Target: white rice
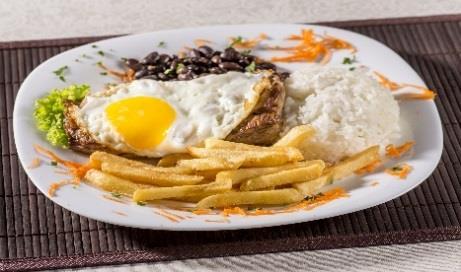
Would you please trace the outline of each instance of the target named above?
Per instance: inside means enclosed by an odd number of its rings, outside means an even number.
[[[313,65],[306,69],[292,73],[286,82],[288,96],[284,111],[286,122],[285,131],[294,126],[302,124],[312,124],[316,129],[316,136],[306,144],[305,159],[321,158],[329,162],[334,162],[358,152],[373,145],[380,145],[384,147],[400,136],[399,121],[399,107],[389,90],[385,89],[372,77],[368,75],[367,69],[362,68],[351,71],[346,66],[330,67]]]

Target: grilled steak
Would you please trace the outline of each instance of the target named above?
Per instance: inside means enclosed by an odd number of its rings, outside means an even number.
[[[282,114],[286,94],[283,82],[277,74],[272,74],[271,76],[262,80],[255,88],[262,88],[260,98],[250,114],[227,136],[226,140],[258,145],[269,145],[275,142],[279,137],[283,125]],[[79,125],[75,114],[79,106],[69,102],[66,106],[64,113],[65,117],[64,128],[69,139],[69,147],[73,150],[85,153],[89,153],[100,150],[117,154],[121,153],[97,142],[88,130],[83,126]]]
[[[226,140],[236,142],[258,145],[271,145],[277,140],[282,129],[283,123],[282,115],[286,93],[284,85],[282,81],[278,75],[274,74],[269,79],[269,84],[266,85],[257,104],[250,115],[235,128],[226,138]]]

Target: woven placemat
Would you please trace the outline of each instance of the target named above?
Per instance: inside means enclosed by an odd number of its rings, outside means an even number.
[[[372,208],[347,215],[301,224],[252,230],[209,232],[174,232],[141,230],[110,225],[79,216],[57,206],[40,193],[28,179],[18,160],[13,138],[12,123],[12,114],[14,98],[22,81],[37,65],[54,55],[78,45],[102,38],[81,38],[25,42],[0,43],[0,90],[1,164],[2,182],[0,189],[0,270],[32,270],[127,263],[287,251],[407,243],[461,239],[461,183],[460,147],[461,131],[459,121],[461,117],[461,76],[458,70],[461,65],[461,15],[419,18],[327,23],[362,33],[386,44],[403,57],[424,79],[430,88],[438,91],[436,102],[444,125],[444,150],[440,164],[431,177],[418,187],[402,197]]]

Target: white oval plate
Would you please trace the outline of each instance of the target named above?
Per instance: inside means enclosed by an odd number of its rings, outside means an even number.
[[[200,38],[214,41],[213,47],[223,48],[227,45],[229,36],[255,37],[263,32],[270,36],[275,44],[283,42],[283,38],[290,34],[299,33],[302,28],[313,28],[316,33],[327,33],[350,42],[357,47],[357,59],[363,64],[386,75],[396,82],[411,83],[424,86],[424,82],[408,64],[394,52],[381,43],[359,34],[334,28],[313,25],[277,24],[261,24],[259,25],[235,25],[202,27],[163,31],[127,36],[100,41],[92,44],[81,46],[58,55],[41,64],[26,79],[20,89],[15,102],[13,125],[18,154],[27,173],[35,185],[46,195],[49,187],[52,183],[63,179],[62,175],[55,173],[56,167],[46,164],[34,169],[26,168],[37,156],[32,144],[38,144],[51,149],[61,156],[70,160],[83,161],[88,157],[70,151],[51,147],[35,127],[33,116],[34,101],[46,94],[52,89],[64,87],[72,83],[88,83],[94,92],[100,90],[104,84],[113,80],[109,77],[100,75],[101,70],[94,64],[100,60],[109,66],[116,67],[119,57],[128,57],[141,58],[153,50],[170,53],[177,53],[184,45],[193,46],[192,40]],[[425,180],[435,168],[440,158],[442,150],[442,129],[440,119],[433,101],[410,101],[400,103],[402,120],[407,124],[410,134],[404,137],[413,139],[417,142],[412,156],[404,160],[415,168],[405,181],[380,172],[362,177],[350,178],[337,184],[347,190],[351,197],[339,199],[309,211],[299,211],[291,213],[259,216],[231,216],[224,222],[221,215],[206,215],[194,216],[192,213],[173,211],[186,219],[177,222],[173,222],[155,213],[157,206],[139,206],[135,204],[125,204],[109,201],[103,197],[106,193],[84,184],[77,188],[66,186],[58,190],[57,194],[51,200],[63,207],[78,214],[94,219],[118,225],[152,229],[175,230],[213,230],[255,228],[305,222],[345,214],[364,209],[386,202],[407,192]],[[70,69],[66,77],[67,82],[62,82],[51,72],[67,64]],[[340,64],[344,56],[351,56],[348,51],[334,53],[331,64]],[[305,63],[280,65],[290,70],[301,68]],[[165,41],[166,48],[157,48],[160,41]],[[105,56],[98,55],[98,50],[104,50]],[[263,57],[273,53],[263,52],[259,55]],[[378,186],[372,186],[373,181],[379,181]],[[89,58],[81,57],[88,54]]]

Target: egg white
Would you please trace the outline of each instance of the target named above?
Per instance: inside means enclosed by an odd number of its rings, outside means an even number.
[[[117,85],[108,92],[88,95],[82,103],[77,113],[78,123],[86,128],[100,144],[121,152],[150,157],[159,157],[167,154],[185,152],[187,147],[198,144],[208,137],[225,138],[250,112],[259,99],[260,91],[254,86],[263,78],[264,74],[256,74],[232,72],[219,75],[210,75],[187,81],[172,81],[166,82],[150,80],[136,80],[130,83]],[[176,111],[176,118],[163,141],[152,149],[136,149],[125,142],[122,135],[117,131],[108,119],[105,112],[106,107],[117,101],[138,96],[153,97],[164,100]]]

